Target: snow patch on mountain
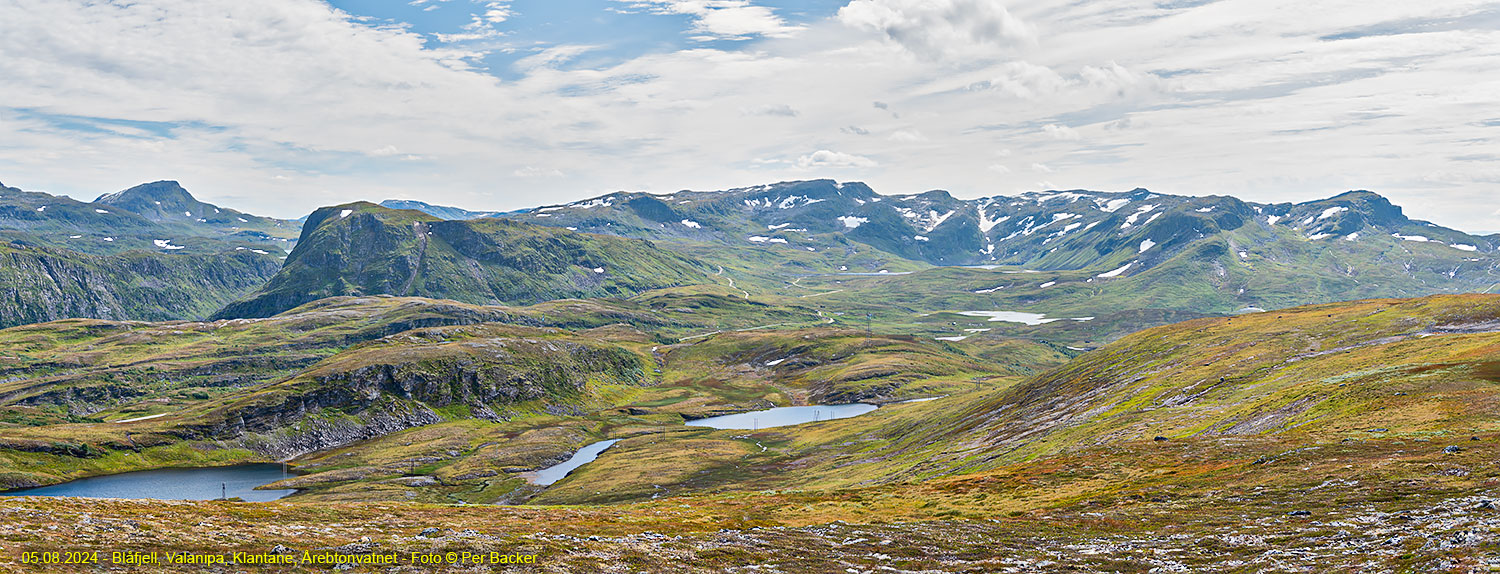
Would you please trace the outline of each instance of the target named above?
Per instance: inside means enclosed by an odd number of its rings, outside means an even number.
[[[1349,207],[1337,206],[1324,210],[1318,218],[1318,220],[1322,220],[1327,219],[1339,213],[1349,211]]]
[[[1125,220],[1120,227],[1122,229],[1127,229],[1134,225],[1138,221],[1141,216],[1154,210],[1159,206],[1152,203],[1139,208],[1129,216]]]
[[[1102,273],[1095,276],[1099,278],[1110,278],[1117,277],[1129,270],[1137,261],[1132,261],[1123,266],[1108,272]]]
[[[1100,211],[1108,213],[1112,213],[1129,204],[1131,200],[1127,198],[1120,198],[1109,200],[1106,202],[1101,198],[1095,200],[1099,207]]]
[[[861,225],[868,222],[869,218],[858,217],[849,215],[847,216],[842,216],[837,218],[838,221],[842,222],[845,227],[849,229],[853,229],[857,228]]]

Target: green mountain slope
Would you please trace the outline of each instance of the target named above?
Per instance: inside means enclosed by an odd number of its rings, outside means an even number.
[[[173,181],[140,186],[86,203],[63,197],[0,186],[0,279],[5,295],[0,301],[0,327],[73,317],[140,320],[199,319],[253,291],[277,272],[291,223],[256,217],[198,202]],[[163,209],[180,210],[176,217],[164,217]]]
[[[1286,449],[1387,438],[1424,441],[1455,440],[1500,432],[1500,369],[1500,295],[1457,295],[1398,300],[1372,300],[1313,306],[1227,318],[1201,319],[1141,331],[1019,384],[956,404],[938,404],[915,409],[918,418],[861,421],[804,447],[807,455],[863,431],[881,438],[834,456],[820,456],[808,478],[846,484],[858,475],[839,476],[828,469],[852,460],[876,458],[887,462],[872,471],[888,480],[972,471],[1104,449],[1165,441],[1192,440],[1221,443],[1250,439]]]
[[[655,292],[628,300],[560,300],[527,307],[478,306],[452,301],[384,296],[327,298],[266,319],[157,323],[77,319],[25,325],[0,332],[0,407],[22,405],[34,410],[15,411],[18,418],[83,417],[111,420],[153,415],[212,400],[224,394],[281,380],[351,346],[416,329],[491,323],[535,328],[560,328],[583,331],[621,325],[669,336],[697,336],[723,329],[752,328],[765,325],[810,326],[824,322],[810,309],[772,307],[725,295]]]
[[[1373,297],[1413,297],[1439,293],[1486,292],[1500,286],[1500,243],[1404,216],[1401,209],[1375,193],[1356,191],[1300,204],[1261,204],[1223,196],[1194,197],[1159,194],[1142,189],[1126,192],[1060,191],[960,200],[940,191],[908,195],[879,195],[863,184],[817,180],[708,192],[684,191],[662,196],[623,192],[504,216],[538,224],[650,239],[725,269],[723,278],[748,295],[774,300],[816,298],[819,307],[850,327],[865,319],[884,330],[952,339],[1027,336],[1089,349],[1141,328],[1197,317]],[[979,314],[1034,314],[1033,325],[999,316],[993,321]]]
[[[212,254],[167,254],[136,251],[106,256],[86,255],[59,249],[0,244],[0,327],[75,317],[148,320],[193,319],[204,317],[226,303],[247,295],[268,280],[281,267],[275,258],[246,250]]]
[[[1499,399],[1495,368],[1500,345],[1500,296],[1460,295],[1404,300],[1373,300],[1306,307],[1230,318],[1192,321],[1137,333],[973,408],[964,426],[997,446],[1022,445],[1008,456],[1029,456],[1099,442],[1202,436],[1284,434],[1326,440],[1388,432],[1412,435],[1500,431],[1500,419],[1491,407]]]
[[[420,212],[388,209],[367,202],[319,209],[308,218],[297,246],[281,270],[264,288],[246,300],[231,304],[215,316],[223,318],[269,316],[317,299],[330,296],[384,294],[431,297],[486,304],[528,303],[576,297],[627,296],[650,289],[707,282],[707,267],[685,257],[657,248],[648,242],[584,234],[505,220],[446,221]]]
[[[1058,364],[1064,355],[1044,346],[1017,340],[1010,365],[997,365],[936,342],[831,329],[810,309],[772,308],[732,296],[657,292],[625,301],[557,301],[529,307],[484,307],[449,301],[384,296],[328,298],[272,318],[158,324],[72,320],[0,330],[0,346],[6,353],[0,388],[0,461],[45,460],[56,469],[25,480],[55,481],[62,475],[161,464],[192,464],[198,452],[243,448],[221,456],[282,458],[339,446],[379,473],[410,449],[393,446],[410,434],[441,434],[479,442],[533,432],[556,438],[476,451],[468,446],[442,456],[445,477],[483,471],[490,457],[519,457],[532,466],[506,472],[514,474],[569,453],[585,440],[650,425],[768,405],[858,399],[881,402],[947,392],[973,384],[974,377],[1013,377],[1030,371],[1025,365]],[[142,448],[158,449],[138,460],[127,452]],[[351,459],[336,457],[334,471],[347,466]],[[766,325],[803,329],[787,331],[762,330]],[[664,334],[694,332],[677,340]],[[473,479],[454,479],[470,489]]]
[[[936,498],[949,485],[1007,484],[1000,507],[1020,508],[1119,495],[1124,488],[1189,489],[1246,488],[1274,484],[1291,467],[1318,466],[1317,480],[1381,481],[1394,474],[1406,480],[1443,471],[1431,461],[1492,443],[1500,429],[1500,296],[1459,295],[1400,300],[1375,300],[1295,308],[1272,314],[1195,320],[1141,331],[1057,368],[1008,385],[1004,379],[986,385],[950,386],[947,397],[925,403],[890,405],[861,417],[758,431],[687,431],[669,441],[627,439],[538,498],[553,503],[643,500],[663,492],[674,494],[782,489],[833,489],[928,482]],[[1378,468],[1398,454],[1420,460],[1429,468]]]

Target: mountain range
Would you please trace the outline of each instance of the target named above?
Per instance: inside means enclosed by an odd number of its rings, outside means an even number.
[[[9,242],[10,269],[47,269],[51,260],[71,271],[33,273],[32,287],[17,288],[7,325],[67,316],[141,319],[268,316],[326,296],[379,294],[429,296],[479,304],[525,304],[563,297],[627,296],[653,289],[701,284],[776,301],[812,296],[840,322],[863,316],[931,336],[968,337],[955,327],[1061,340],[1085,347],[1144,326],[1182,318],[1366,297],[1396,297],[1487,290],[1500,282],[1496,236],[1477,236],[1406,217],[1401,209],[1375,193],[1356,191],[1305,203],[1262,204],[1221,196],[1172,196],[1139,189],[1126,192],[1057,191],[961,200],[941,191],[887,197],[860,183],[813,180],[709,192],[684,191],[665,195],[620,192],[575,202],[506,213],[472,211],[406,199],[321,208],[298,225],[200,202],[175,182],[156,182],[101,196],[91,203],[10,188],[0,191],[0,225]],[[235,280],[216,279],[210,266],[200,289],[189,276],[162,277],[176,292],[153,294],[154,281],[116,271],[129,267],[120,256],[177,262],[195,254],[233,263],[217,255],[230,252],[269,256],[291,251],[273,277],[266,274],[275,262],[241,270]],[[987,322],[973,314],[1004,311],[1093,318],[1085,324]],[[105,285],[119,303],[85,295],[79,283]]]
[[[481,211],[473,211],[456,207],[435,205],[415,200],[389,199],[379,202],[380,206],[392,209],[419,211],[440,219],[451,220],[463,220],[504,215],[507,212]]]
[[[297,493],[269,506],[220,501],[161,504],[0,497],[9,550],[40,551],[63,534],[96,551],[139,544],[139,531],[204,552],[347,548],[415,553],[492,542],[539,553],[567,571],[597,571],[601,555],[654,571],[822,570],[1049,571],[1063,559],[1085,571],[1451,571],[1491,552],[1500,426],[1500,295],[1493,295],[1500,237],[1472,235],[1409,218],[1382,196],[1360,190],[1297,205],[1132,192],[1058,191],[960,201],[944,191],[889,197],[860,184],[815,180],[714,192],[624,193],[509,213],[476,212],[412,201],[329,205],[294,223],[202,203],[172,181],[147,184],[85,202],[4,187],[0,201],[0,489],[26,488],[137,470],[283,462],[292,472],[269,486]],[[780,406],[813,412],[811,423],[764,425]],[[550,483],[538,475],[589,450],[596,456]],[[748,414],[751,424],[715,428],[702,418]],[[204,522],[234,535],[199,547]],[[267,539],[268,522],[298,537]],[[834,419],[832,409],[853,406],[863,414]]]
[[[817,180],[774,184],[723,191],[666,194],[620,193],[506,215],[540,224],[622,236],[754,244],[793,249],[828,249],[843,237],[894,254],[935,265],[1011,265],[1050,270],[1075,270],[1145,258],[1139,269],[1197,241],[1250,226],[1274,232],[1281,239],[1387,244],[1392,240],[1442,245],[1461,253],[1495,253],[1500,236],[1479,237],[1404,217],[1402,210],[1377,194],[1358,190],[1307,203],[1260,204],[1225,196],[1171,196],[1138,189],[1126,192],[1056,191],[960,200],[941,190],[909,195],[880,196],[864,184]]]

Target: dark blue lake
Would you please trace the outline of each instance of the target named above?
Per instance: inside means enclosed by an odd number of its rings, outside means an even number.
[[[206,500],[217,499],[224,495],[230,498],[238,497],[246,501],[261,502],[275,500],[291,494],[295,490],[254,490],[255,487],[274,482],[290,476],[283,474],[279,464],[250,464],[212,468],[178,469],[160,469],[86,478],[50,486],[0,492],[0,496],[54,496],[178,500]]]

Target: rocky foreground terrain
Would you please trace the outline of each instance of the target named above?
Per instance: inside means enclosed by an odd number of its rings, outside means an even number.
[[[354,571],[675,572],[861,572],[1487,572],[1500,568],[1500,512],[1496,489],[1466,495],[1437,491],[1388,502],[1353,502],[1363,491],[1358,485],[1337,485],[1324,490],[1352,499],[1345,507],[1316,511],[1280,511],[1288,501],[1271,496],[1227,497],[1207,508],[1184,508],[1183,503],[1146,501],[1097,507],[1085,505],[1004,517],[881,523],[751,526],[730,519],[677,522],[677,502],[620,508],[548,509],[473,507],[443,508],[397,504],[323,508],[288,503],[174,502],[11,499],[0,502],[1,571],[38,571],[18,562],[21,551],[62,548],[105,553],[102,566],[46,566],[45,571],[177,571],[179,565],[112,565],[107,553],[131,550],[270,553],[299,557],[303,552],[345,554],[398,553],[400,565],[347,568]],[[410,553],[445,556],[450,552],[537,555],[533,565],[410,564]],[[209,571],[272,571],[294,567],[225,563]]]

